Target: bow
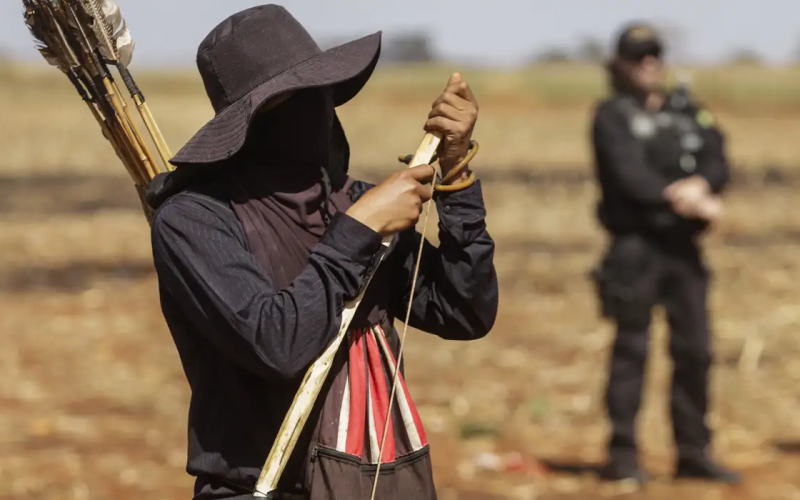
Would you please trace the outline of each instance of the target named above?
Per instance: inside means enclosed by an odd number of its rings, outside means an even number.
[[[385,251],[368,277],[366,285],[355,299],[345,304],[338,333],[323,352],[308,369],[297,393],[286,415],[257,482],[253,496],[257,498],[268,498],[277,491],[279,480],[284,469],[311,412],[341,344],[347,333],[351,322],[377,269],[385,256]],[[389,404],[390,409],[393,402],[410,311],[419,269],[419,260],[425,241],[425,229],[432,204],[429,200],[425,211],[423,230],[417,261],[412,281],[411,294],[405,324],[400,342],[400,349],[394,375]],[[408,163],[409,168],[430,163],[434,157],[442,136],[429,132],[423,138],[416,152]],[[391,235],[382,241],[383,247],[388,248],[392,240]],[[385,429],[378,457],[382,456],[386,435]],[[373,488],[376,488],[380,467],[379,461]],[[430,187],[434,190],[434,182]]]
[[[406,337],[420,265],[425,242],[425,237],[430,211],[433,204],[432,198],[427,202],[424,215],[422,231],[412,281],[407,309],[399,342],[399,351],[393,375],[387,413],[383,426],[383,434],[381,438],[380,447],[377,457],[383,457],[384,448],[386,443],[388,430],[390,426],[388,424],[392,414],[391,410],[393,406],[396,392],[398,377],[403,358]],[[376,471],[370,500],[374,500],[376,495],[382,460],[379,458],[377,462]],[[424,162],[415,162],[418,155],[416,155],[409,163],[409,168],[418,165],[431,162],[431,157]],[[431,195],[435,189],[435,179],[431,183]],[[440,140],[436,140],[437,146]]]
[[[430,211],[433,204],[432,200],[427,202],[423,224],[420,245],[418,250],[406,314],[403,324],[403,329],[400,337],[399,350],[392,381],[387,413],[383,425],[383,432],[378,457],[382,457],[389,427],[388,423],[391,416],[396,392],[398,377],[403,358],[406,336],[409,324],[414,295],[425,242],[425,237]],[[466,180],[456,184],[448,184],[464,172],[472,158],[477,154],[479,147],[477,141],[470,141],[470,149],[468,153],[444,178],[440,184],[431,183],[431,191],[454,191],[466,188],[475,182],[475,174],[471,172]],[[376,468],[376,472],[370,500],[375,499],[382,461],[379,459]],[[429,162],[415,163],[416,154],[413,158],[401,159],[404,163],[408,163],[410,167]]]

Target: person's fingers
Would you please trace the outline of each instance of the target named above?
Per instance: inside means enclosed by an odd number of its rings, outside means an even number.
[[[416,188],[416,192],[419,197],[421,202],[420,207],[422,203],[429,201],[432,197],[433,193],[433,190],[431,186],[427,184],[419,184]]]
[[[685,216],[691,215],[693,209],[693,205],[684,199],[678,199],[673,202],[672,207],[675,212],[680,215]]]
[[[456,93],[458,91],[459,87],[462,82],[462,77],[460,73],[455,72],[450,75],[447,84],[444,90],[444,92]]]
[[[670,198],[674,198],[682,191],[685,184],[683,180],[679,180],[671,183],[665,188],[664,193],[665,197]]]
[[[457,95],[470,102],[474,105],[477,110],[478,106],[478,103],[468,83],[462,81],[458,88]]]
[[[440,116],[436,116],[427,120],[424,126],[424,130],[427,132],[438,132],[444,135],[455,134],[463,134],[467,132],[467,125],[463,122]]]
[[[698,203],[705,197],[706,193],[699,189],[690,182],[678,181],[680,184],[676,183],[670,190],[667,197],[674,202],[689,203]]]
[[[432,108],[427,118],[433,118],[437,116],[441,116],[456,121],[465,121],[469,119],[469,117],[466,112],[459,109],[449,103],[441,102]]]
[[[404,170],[407,176],[422,184],[429,183],[434,179],[435,175],[435,169],[432,165],[423,164]]]
[[[676,211],[686,206],[688,201],[684,198],[677,196],[672,196],[674,197],[670,198],[670,202],[673,207]]]
[[[722,204],[717,197],[710,197],[705,200],[702,206],[703,206],[704,211],[715,216],[722,212]]]
[[[432,109],[442,104],[448,104],[453,107],[459,110],[466,110],[473,106],[470,102],[461,96],[455,93],[449,92],[445,92],[440,95],[437,98],[432,104]]]
[[[717,210],[711,207],[707,207],[698,211],[697,217],[706,221],[710,222],[717,221],[719,214]]]
[[[710,186],[707,180],[703,176],[696,174],[689,178],[693,186],[699,191],[707,192],[710,190]]]
[[[683,205],[686,205],[691,204],[697,201],[696,198],[690,196],[686,193],[679,193],[675,198],[677,202]]]

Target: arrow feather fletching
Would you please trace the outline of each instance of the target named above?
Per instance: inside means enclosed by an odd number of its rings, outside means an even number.
[[[53,42],[45,29],[44,20],[40,15],[37,2],[30,0],[23,0],[25,23],[30,33],[34,40],[35,47],[49,64],[63,70],[64,64],[58,54],[60,50]]]
[[[121,13],[119,6],[111,0],[81,0],[87,12],[94,18],[93,27],[98,38],[102,42],[99,47],[102,54],[107,59],[120,62],[124,67],[128,66],[132,58],[135,43],[132,38],[126,22]]]

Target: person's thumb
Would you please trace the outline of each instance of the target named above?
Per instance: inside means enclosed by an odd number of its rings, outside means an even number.
[[[423,183],[428,183],[433,181],[435,174],[435,169],[432,165],[424,164],[407,169],[408,175],[412,178],[418,182]]]
[[[454,72],[456,73],[452,73],[445,88],[445,91],[449,91],[456,94],[462,81],[462,77],[460,73]]]

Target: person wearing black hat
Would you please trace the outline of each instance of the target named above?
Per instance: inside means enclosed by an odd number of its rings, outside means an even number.
[[[344,305],[367,289],[313,411],[284,472],[274,498],[348,499],[369,497],[377,463],[382,463],[377,499],[436,499],[426,434],[403,376],[399,377],[394,407],[388,408],[391,379],[398,354],[398,336],[392,325],[411,301],[410,325],[446,339],[473,340],[488,334],[497,314],[498,286],[493,260],[494,243],[487,231],[481,185],[469,169],[453,176],[467,159],[479,107],[468,85],[455,73],[433,105],[424,130],[442,134],[439,162],[443,177],[456,177],[434,197],[440,220],[438,248],[425,242],[414,299],[409,297],[421,235],[415,229],[422,203],[430,198],[435,171],[429,164],[399,171],[375,187],[348,176],[349,146],[335,109],[352,99],[367,82],[380,56],[380,32],[323,52],[285,8],[266,4],[234,14],[214,28],[200,45],[196,62],[216,114],[170,161],[178,168],[155,178],[145,199],[153,207],[152,244],[163,313],[179,353],[192,393],[189,415],[188,472],[195,477],[195,500],[251,498],[256,481],[306,370],[338,331]],[[385,256],[372,281],[368,281],[381,256]],[[387,236],[394,236],[388,250],[381,242]]]
[[[712,115],[682,92],[671,92],[664,88],[663,42],[652,26],[637,22],[626,27],[617,40],[616,53],[608,65],[613,95],[597,104],[592,124],[591,137],[601,196],[597,211],[599,221],[611,239],[601,264],[593,272],[603,316],[616,322],[616,335],[611,356],[606,402],[611,425],[608,463],[602,473],[606,478],[645,481],[646,475],[639,463],[635,424],[639,412],[648,348],[652,308],[664,305],[670,328],[670,353],[674,364],[671,391],[671,416],[677,450],[675,477],[703,478],[729,483],[738,481],[738,475],[715,462],[710,455],[711,432],[706,421],[708,405],[708,380],[712,357],[707,301],[710,272],[703,258],[699,238],[721,215],[722,205],[720,194],[730,178],[724,136],[716,126]]]

